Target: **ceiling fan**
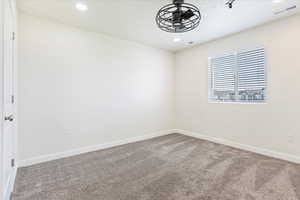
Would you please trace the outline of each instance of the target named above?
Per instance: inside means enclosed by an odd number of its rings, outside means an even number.
[[[201,19],[201,15],[199,10],[195,5],[183,2],[185,1],[183,0],[173,0],[173,3],[165,6],[161,8],[157,14],[156,18],[156,22],[159,28],[164,31],[169,32],[176,33],[180,33],[190,31],[196,28],[199,24]]]
[[[158,12],[156,16],[156,22],[159,28],[164,31],[174,33],[180,33],[187,32],[193,30],[199,26],[202,17],[201,16],[200,10],[194,5],[189,3],[185,3],[184,0],[173,0],[173,3],[162,7]],[[237,0],[228,0],[226,4],[229,8],[233,8],[233,3]]]

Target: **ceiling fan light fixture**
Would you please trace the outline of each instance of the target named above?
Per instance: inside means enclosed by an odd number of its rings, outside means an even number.
[[[156,22],[159,28],[164,31],[174,33],[180,33],[190,31],[196,28],[199,24],[201,19],[201,15],[199,10],[195,5],[183,2],[185,1],[183,0],[173,0],[173,3],[165,6],[161,8],[157,14],[156,18]]]

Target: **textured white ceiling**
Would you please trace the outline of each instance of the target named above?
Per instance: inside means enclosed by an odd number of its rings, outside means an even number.
[[[280,18],[299,12],[300,0],[281,0],[281,3],[273,3],[274,0],[237,0],[232,10],[225,6],[226,0],[185,0],[186,2],[195,4],[200,10],[202,14],[202,20],[199,26],[196,30],[186,33],[177,34],[164,32],[157,28],[155,21],[155,17],[158,10],[163,6],[171,2],[173,0],[87,0],[89,8],[88,12],[80,12],[75,9],[74,5],[76,0],[17,0],[19,9],[27,13],[38,16],[45,17],[67,24],[84,28],[93,31],[110,35],[129,40],[138,42],[160,48],[175,51],[190,46],[188,42],[192,41],[197,44],[212,40],[230,34]],[[291,11],[276,15],[273,13],[279,10],[283,9],[296,4],[297,8]],[[172,40],[176,37],[180,37],[183,41],[176,43]]]

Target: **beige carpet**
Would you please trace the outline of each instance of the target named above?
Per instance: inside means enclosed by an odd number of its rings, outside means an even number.
[[[177,134],[169,135],[145,141],[121,146],[105,150],[90,153],[19,169],[13,199],[16,200],[300,200],[300,166],[283,161],[270,158],[217,144]]]

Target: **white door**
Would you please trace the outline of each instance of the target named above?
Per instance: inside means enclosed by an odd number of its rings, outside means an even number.
[[[15,41],[14,37],[15,25],[14,19],[15,19],[13,6],[9,0],[5,0],[4,3],[4,50],[4,79],[3,109],[4,113],[3,134],[3,175],[4,195],[6,199],[10,194],[12,189],[12,185],[14,170],[14,159],[15,154],[14,129],[15,125],[14,114],[14,76],[15,54]]]

